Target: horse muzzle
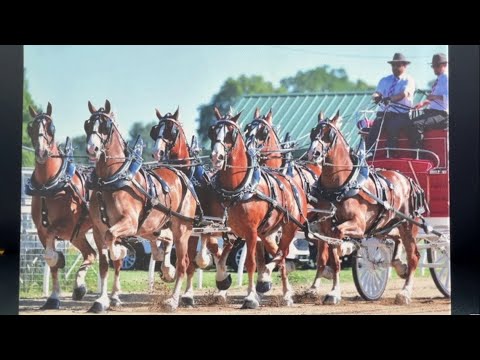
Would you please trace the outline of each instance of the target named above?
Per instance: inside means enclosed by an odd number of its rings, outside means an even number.
[[[224,162],[224,155],[215,153],[213,152],[210,158],[212,163],[212,164],[216,170],[219,170],[223,168]]]

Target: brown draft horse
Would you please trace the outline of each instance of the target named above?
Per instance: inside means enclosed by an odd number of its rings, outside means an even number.
[[[95,259],[96,253],[87,240],[85,234],[92,226],[86,205],[87,191],[85,185],[85,180],[77,170],[67,173],[73,166],[66,154],[61,153],[55,142],[55,127],[51,116],[52,112],[52,106],[49,102],[46,113],[37,113],[32,107],[28,108],[33,119],[28,125],[28,132],[35,150],[35,168],[30,183],[27,187],[26,192],[32,195],[31,212],[37,231],[39,239],[46,250],[45,255],[45,260],[51,270],[52,282],[52,292],[42,309],[58,309],[60,305],[60,288],[57,271],[65,266],[65,260],[62,253],[55,251],[55,239],[70,240],[74,246],[80,250],[84,260],[77,272],[72,296],[73,300],[81,300],[86,293],[85,276],[88,269]]]
[[[350,153],[350,149],[338,126],[340,116],[338,112],[336,116],[330,121],[320,122],[311,134],[312,142],[309,153],[309,159],[316,161],[323,165],[322,175],[317,185],[319,202],[316,207],[326,209],[330,207],[330,200],[336,207],[335,216],[315,224],[311,224],[311,229],[318,232],[337,239],[343,239],[347,238],[360,239],[371,236],[389,238],[396,242],[392,263],[400,277],[407,279],[404,286],[396,297],[396,302],[400,304],[406,304],[411,301],[413,278],[419,259],[419,254],[415,240],[418,229],[415,225],[408,221],[404,221],[391,210],[382,206],[366,193],[377,194],[376,186],[370,175],[365,182],[357,188],[359,192],[354,195],[344,192],[351,182],[355,166]],[[386,193],[386,200],[395,209],[418,221],[418,205],[413,200],[422,190],[418,187],[408,178],[397,171],[379,170],[380,182]],[[334,260],[334,270],[333,287],[324,300],[324,304],[338,304],[341,299],[341,293],[339,279],[340,264],[339,259],[340,246],[328,245],[323,241],[319,241],[319,260],[318,267],[320,271],[325,267],[328,257],[332,256]],[[406,251],[408,267],[397,258],[398,244],[402,242]],[[387,230],[393,226],[393,230],[384,235],[377,234],[383,229]],[[389,186],[387,181],[394,185]]]
[[[160,164],[169,164],[181,170],[193,181],[204,215],[221,218],[223,217],[224,211],[220,203],[216,198],[216,194],[209,185],[205,175],[205,170],[192,153],[195,149],[190,149],[183,127],[179,120],[179,109],[173,115],[169,113],[163,115],[156,109],[156,113],[159,123],[151,128],[150,136],[155,142],[152,155]],[[227,271],[226,259],[234,243],[225,242],[222,250],[218,245],[217,237],[222,235],[218,233],[206,233],[201,236],[202,242],[201,250],[197,253],[198,237],[190,237],[188,251],[190,260],[195,258],[195,262],[190,261],[187,271],[187,286],[181,301],[186,305],[193,305],[193,278],[195,270],[195,264],[202,268],[208,265],[208,260],[206,248],[214,255],[216,267],[216,284],[219,291],[215,295],[219,303],[226,303],[226,290],[231,286],[231,277]],[[171,242],[164,242],[165,246],[164,264],[168,259],[171,248]],[[155,260],[160,259],[154,253]]]
[[[307,161],[303,161],[299,164],[295,163],[287,164],[288,158],[275,150],[282,150],[282,143],[273,127],[273,113],[271,108],[266,115],[261,116],[259,108],[256,108],[253,118],[253,121],[246,126],[246,131],[245,136],[248,140],[252,139],[255,148],[260,149],[260,157],[259,161],[260,165],[265,166],[271,169],[282,169],[286,173],[291,175],[296,186],[301,188],[308,194],[312,186],[321,174],[322,169],[320,165],[314,162]],[[262,242],[257,242],[257,252],[261,252]],[[275,241],[275,233],[267,241]],[[323,119],[324,115],[320,112],[319,119]],[[262,256],[257,256],[257,261],[261,261]],[[291,165],[291,174],[287,169]],[[308,204],[308,209],[312,209],[312,205]]]
[[[95,192],[90,205],[90,214],[93,222],[96,245],[101,250],[100,260],[101,294],[90,310],[97,313],[103,311],[111,305],[115,306],[120,304],[119,294],[120,286],[119,276],[122,259],[126,254],[124,246],[115,245],[121,238],[138,235],[147,239],[154,243],[162,230],[167,227],[172,231],[177,256],[175,284],[172,296],[164,302],[167,309],[173,311],[178,307],[182,281],[188,266],[187,245],[191,233],[197,204],[185,181],[184,176],[173,169],[162,167],[147,171],[141,168],[129,175],[130,164],[135,160],[132,156],[135,150],[131,150],[121,136],[110,109],[110,103],[107,99],[105,108],[95,109],[89,101],[88,106],[92,116],[84,123],[87,136],[87,152],[91,159],[97,162],[90,186]],[[106,290],[108,270],[107,250],[114,263],[115,276],[110,303]]]
[[[241,131],[237,123],[240,113],[233,117],[228,116],[222,116],[215,107],[217,123],[208,130],[212,148],[211,158],[213,166],[218,170],[212,182],[212,186],[222,199],[222,203],[226,207],[228,218],[227,223],[233,233],[246,240],[247,246],[246,266],[248,274],[248,294],[244,301],[242,308],[257,308],[259,304],[259,298],[256,291],[263,293],[269,290],[271,286],[271,274],[276,265],[280,265],[282,279],[284,304],[289,305],[293,303],[292,296],[293,291],[288,281],[285,265],[285,258],[288,253],[289,246],[300,224],[304,224],[307,208],[307,201],[306,196],[302,189],[296,189],[298,196],[296,200],[293,182],[279,173],[267,175],[256,166],[255,150],[251,148],[247,150]],[[263,242],[268,252],[276,257],[268,264],[258,276],[257,291],[254,286],[254,274],[256,267],[256,243],[259,239]],[[267,236],[277,232],[282,227],[282,235],[277,252],[265,240]],[[275,196],[276,200],[271,202],[267,199]]]

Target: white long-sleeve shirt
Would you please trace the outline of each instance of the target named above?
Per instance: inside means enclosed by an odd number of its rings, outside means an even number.
[[[438,99],[430,101],[429,109],[441,110],[447,112],[449,111],[448,90],[448,74],[444,73],[439,75],[436,81],[432,87],[432,95],[442,96],[442,100],[438,100]]]
[[[415,90],[415,83],[414,78],[404,72],[398,79],[393,74],[385,77],[380,80],[376,89],[376,92],[381,94],[383,98],[384,97],[390,97],[406,91],[408,95],[401,100],[396,102],[412,108],[413,98]],[[410,109],[393,106],[388,106],[388,112],[405,113],[409,112]],[[380,104],[380,111],[385,111],[386,106],[384,104]]]

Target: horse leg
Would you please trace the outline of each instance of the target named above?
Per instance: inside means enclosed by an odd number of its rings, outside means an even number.
[[[400,258],[400,253],[401,255],[402,250],[400,246],[400,239],[395,237],[394,242],[395,240],[395,245],[393,253],[392,260],[391,264],[394,268],[398,276],[403,279],[406,279],[407,275],[408,268],[407,264],[403,262]]]
[[[255,256],[256,250],[257,234],[256,229],[252,229],[250,233],[246,237],[247,249],[246,262],[246,266],[248,274],[248,284],[247,295],[244,299],[241,309],[255,309],[259,307],[259,302],[260,300],[256,292],[254,285],[254,275],[256,267],[256,261]]]
[[[164,259],[161,266],[162,276],[162,280],[168,283],[174,282],[175,278],[175,272],[176,274],[175,268],[171,263],[171,254],[173,246],[173,241],[168,242],[166,241],[162,241],[161,247],[162,245],[164,255]],[[178,255],[177,258],[178,260]]]
[[[223,243],[223,249],[221,250],[219,249],[218,244],[216,238],[211,236],[207,242],[207,246],[209,250],[213,255],[215,260],[216,270],[216,286],[219,291],[215,294],[216,302],[219,304],[226,304],[227,300],[227,291],[230,287],[232,283],[232,279],[230,274],[228,273],[226,264],[228,256],[233,248],[233,244],[229,241]]]
[[[178,307],[182,283],[184,276],[185,276],[189,261],[187,253],[188,247],[188,240],[192,231],[191,224],[190,224],[178,219],[172,219],[172,232],[174,236],[174,240],[176,249],[176,254],[177,258],[176,263],[176,273],[174,289],[172,296],[164,302],[165,306],[168,311],[175,311]]]
[[[282,237],[281,237],[276,256],[274,258],[266,267],[266,272],[271,274],[276,265],[280,265],[283,293],[283,305],[289,306],[293,305],[293,289],[289,283],[285,263],[285,259],[289,251],[289,247],[291,242],[295,236],[298,227],[292,222],[288,222],[282,229]]]
[[[65,267],[65,260],[63,254],[55,251],[55,236],[51,231],[47,231],[44,233],[39,233],[39,237],[42,244],[46,250],[45,251],[44,258],[47,264],[50,268],[51,275],[52,281],[52,291],[49,297],[45,303],[40,309],[42,310],[53,309],[59,309],[60,305],[60,285],[58,279],[58,269]]]
[[[327,265],[329,258],[328,254],[329,250],[329,246],[325,241],[318,240],[317,247],[317,269],[314,281],[311,287],[307,290],[307,294],[315,298],[318,296],[320,288],[321,278],[322,277],[333,280],[333,276],[327,277],[326,273],[330,274],[330,271],[333,275],[333,272]]]
[[[152,248],[152,255],[154,260],[157,261],[163,262],[164,260],[164,254],[165,256],[164,250],[162,246],[160,246],[160,241],[163,242],[169,243],[170,241],[173,245],[173,235],[170,229],[162,229],[159,236],[155,240],[155,244],[151,243],[153,247]]]
[[[89,311],[95,313],[101,313],[107,310],[110,306],[110,299],[108,296],[107,286],[108,276],[108,250],[106,245],[103,240],[101,233],[95,226],[93,229],[93,233],[96,245],[99,252],[99,262],[100,284],[100,295],[95,301]]]
[[[195,263],[192,259],[194,259],[196,254],[196,250],[198,245],[198,237],[190,237],[188,241],[188,255],[189,261],[188,266],[186,271],[187,277],[186,289],[184,294],[182,295],[181,300],[182,305],[188,307],[193,307],[194,303],[193,280],[196,268]]]
[[[121,237],[132,236],[136,235],[137,229],[138,224],[129,216],[123,216],[116,224],[112,226],[106,231],[105,236],[105,241],[109,248],[110,256],[113,261],[121,260],[126,257],[127,253],[127,249],[122,245],[115,245],[116,239]]]
[[[201,247],[199,252],[197,254],[195,246],[195,253],[193,253],[193,257],[190,259],[193,260],[193,258],[195,262],[199,268],[203,269],[207,267],[210,261],[207,251],[206,242],[206,236],[204,236],[200,235],[201,243]],[[198,244],[198,240],[194,242],[196,243],[194,244]]]
[[[256,290],[261,296],[271,290],[272,284],[271,273],[268,272],[266,268],[265,257],[265,249],[273,258],[277,254],[278,248],[276,241],[277,232],[263,238],[263,242],[257,240],[256,249],[257,253],[256,257],[257,263],[257,270],[258,276],[257,281]]]
[[[408,266],[406,276],[406,280],[404,286],[400,292],[396,295],[395,302],[396,304],[403,305],[409,304],[411,301],[412,292],[413,288],[413,280],[416,268],[417,268],[420,257],[415,239],[415,235],[418,230],[413,224],[407,223],[399,227],[400,234],[406,253],[407,262]]]
[[[96,252],[91,246],[87,239],[85,233],[76,237],[77,238],[71,242],[82,254],[84,260],[77,272],[72,297],[73,300],[81,300],[87,292],[85,281],[85,277],[88,270],[90,266],[94,263],[96,256]]]
[[[333,273],[334,273],[332,290],[326,295],[323,301],[323,305],[335,305],[339,304],[341,300],[340,277],[340,266],[339,247],[329,247],[329,254],[333,261]]]

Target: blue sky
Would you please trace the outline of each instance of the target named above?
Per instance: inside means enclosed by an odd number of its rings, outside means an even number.
[[[448,51],[446,45],[402,45],[374,46],[354,45],[350,46],[318,45],[313,46],[291,45],[220,46],[216,45],[142,46],[25,46],[24,60],[31,93],[35,102],[45,108],[49,100],[53,106],[53,116],[57,131],[57,140],[62,142],[67,135],[74,137],[83,134],[83,123],[88,117],[87,101],[91,100],[96,107],[103,106],[105,99],[109,99],[120,124],[122,132],[126,135],[132,123],[136,121],[148,122],[154,120],[156,107],[163,113],[172,112],[180,105],[180,118],[186,127],[188,136],[195,133],[198,106],[207,103],[228,77],[237,77],[242,74],[249,75],[260,75],[277,85],[282,78],[326,64],[335,68],[344,68],[351,79],[362,79],[372,85],[376,85],[380,78],[391,73],[391,67],[385,62],[391,59],[395,52],[402,52],[412,62],[407,70],[415,78],[418,88],[426,88],[428,82],[435,78],[432,69],[427,65],[434,53]]]

